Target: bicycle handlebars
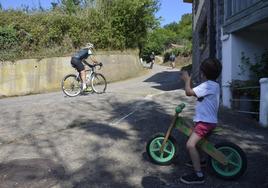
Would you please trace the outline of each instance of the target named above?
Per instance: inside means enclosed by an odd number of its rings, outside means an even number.
[[[178,114],[182,112],[186,105],[183,103],[180,104],[176,107],[175,112]]]
[[[93,68],[99,66],[99,71],[103,65],[103,63],[99,62],[101,63],[94,64],[90,64],[85,60],[81,61],[91,68]]]

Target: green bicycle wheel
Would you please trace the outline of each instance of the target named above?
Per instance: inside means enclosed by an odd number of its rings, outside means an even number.
[[[219,177],[223,179],[230,180],[238,179],[241,176],[245,173],[247,166],[247,160],[246,155],[240,147],[232,143],[228,142],[224,142],[224,143],[217,144],[215,147],[220,151],[226,156],[228,161],[227,165],[224,165],[220,163],[216,160],[210,157],[209,164],[210,169]]]
[[[175,139],[171,136],[168,139],[162,153],[160,151],[161,146],[164,140],[164,134],[160,133],[151,138],[146,147],[146,151],[151,161],[156,164],[161,165],[167,165],[171,164],[174,160],[176,158],[178,149],[177,148],[177,144]]]

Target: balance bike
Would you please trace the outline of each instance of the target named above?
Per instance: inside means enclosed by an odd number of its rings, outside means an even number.
[[[225,142],[214,145],[205,138],[202,138],[198,143],[198,147],[208,154],[208,167],[219,177],[228,180],[233,180],[238,178],[244,174],[246,170],[247,166],[247,159],[246,155],[241,148],[233,143],[229,142]],[[159,133],[157,134],[149,140],[146,147],[146,151],[151,161],[156,164],[161,165],[168,165],[172,163],[176,157],[178,153],[178,146],[175,139],[170,135],[174,128],[176,128],[185,135],[189,137],[192,133],[192,129],[186,126],[183,118],[179,115],[185,107],[184,102],[176,107],[174,117],[171,124],[166,133],[167,134]],[[219,132],[222,129],[217,127],[212,131],[212,134]]]

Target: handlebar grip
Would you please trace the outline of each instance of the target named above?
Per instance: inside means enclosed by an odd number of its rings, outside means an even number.
[[[183,103],[182,103],[178,105],[175,110],[177,114],[178,113],[181,113],[185,107],[186,105]]]

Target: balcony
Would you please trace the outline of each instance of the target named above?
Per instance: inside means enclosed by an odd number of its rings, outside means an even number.
[[[225,11],[224,20],[225,18],[224,27],[224,33],[229,33],[237,31],[254,24],[257,23],[264,21],[268,19],[268,0],[225,0]]]

